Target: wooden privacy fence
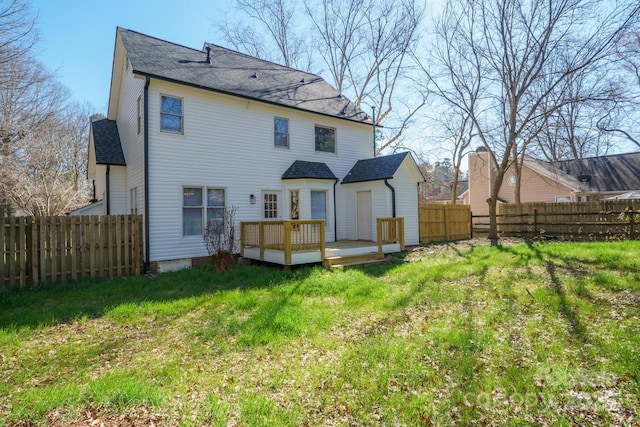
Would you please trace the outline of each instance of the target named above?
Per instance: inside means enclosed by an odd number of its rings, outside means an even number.
[[[469,205],[436,204],[419,202],[419,226],[420,242],[424,243],[440,241],[448,241],[466,239],[471,238],[471,214]]]
[[[110,277],[140,274],[142,262],[142,215],[107,215],[99,216],[30,217],[0,218],[0,249],[3,261],[0,266],[0,288],[26,287],[41,282],[53,282],[97,276]]]
[[[499,205],[497,220],[498,224],[498,231],[505,236],[536,237],[536,236],[551,237],[563,240],[607,240],[636,239],[640,238],[640,200],[612,200],[610,201],[595,201],[568,203],[527,203],[521,204],[520,212],[515,204],[507,204]]]

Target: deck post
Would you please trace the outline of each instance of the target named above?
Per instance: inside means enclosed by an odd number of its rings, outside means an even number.
[[[404,217],[400,217],[399,219],[398,217],[399,225],[399,236],[400,250],[403,251],[405,250],[405,242],[404,221]]]
[[[324,266],[325,254],[325,224],[323,219],[320,224],[320,230],[319,237],[320,249],[321,261]],[[336,240],[335,237],[334,235],[334,240]]]
[[[291,221],[283,221],[284,234],[284,239],[283,243],[284,249],[284,265],[291,265],[292,256],[291,237]]]
[[[378,252],[382,254],[383,238],[383,232],[382,221],[381,217],[376,219],[377,223],[377,232]]]
[[[264,261],[265,243],[265,223],[260,221],[259,226],[259,239],[260,259],[262,261]]]
[[[241,222],[240,225],[240,256],[244,258],[244,253],[246,238],[245,236],[246,232],[246,227],[245,223]]]

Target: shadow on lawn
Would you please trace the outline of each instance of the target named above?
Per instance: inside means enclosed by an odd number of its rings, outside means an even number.
[[[261,266],[237,265],[234,269],[220,273],[212,273],[210,268],[204,267],[148,276],[126,277],[107,279],[100,278],[55,284],[44,284],[34,289],[0,291],[0,329],[7,328],[35,327],[69,322],[82,317],[94,318],[103,316],[108,310],[122,304],[135,304],[149,302],[167,302],[210,294],[227,290],[252,290],[278,286],[286,283],[293,278],[303,278],[312,272],[312,268],[289,271]]]

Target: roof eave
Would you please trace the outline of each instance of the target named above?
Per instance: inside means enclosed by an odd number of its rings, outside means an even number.
[[[184,85],[189,87],[196,88],[235,97],[277,106],[319,115],[336,119],[345,120],[350,122],[367,126],[372,126],[372,122],[352,119],[345,117],[338,116],[297,107],[283,104],[258,98],[239,94],[192,83],[187,82],[166,77],[155,74],[133,69],[133,74],[144,76],[148,76],[152,78],[176,84]],[[380,127],[377,124],[376,127]]]

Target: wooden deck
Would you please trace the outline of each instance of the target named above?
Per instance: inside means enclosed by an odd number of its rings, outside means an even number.
[[[245,222],[241,223],[241,256],[248,258],[287,266],[294,265],[317,263],[322,263],[326,266],[340,264],[340,260],[349,258],[365,260],[370,259],[378,259],[385,254],[397,252],[404,250],[404,218],[377,218],[378,241],[341,240],[334,242],[324,242],[324,221],[277,221]]]

